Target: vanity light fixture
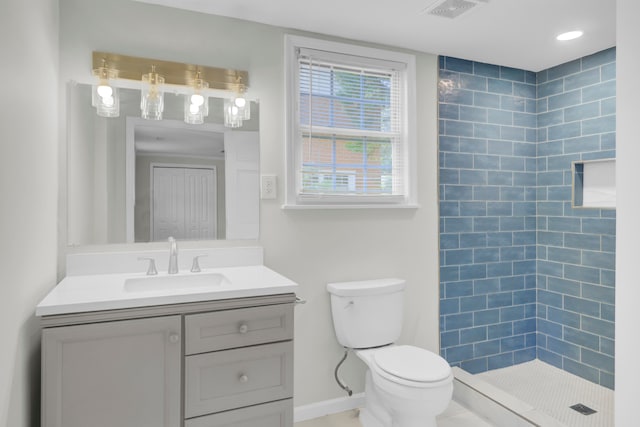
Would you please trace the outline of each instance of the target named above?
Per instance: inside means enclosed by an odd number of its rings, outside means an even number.
[[[119,117],[119,97],[118,88],[113,85],[112,80],[118,79],[118,71],[107,67],[106,59],[102,58],[102,63],[100,67],[93,69],[93,74],[97,79],[97,83],[92,86],[92,104],[96,109],[97,115],[103,117]]]
[[[190,124],[200,124],[204,123],[204,117],[208,116],[208,100],[207,91],[209,87],[209,83],[200,78],[201,73],[198,70],[196,77],[193,81],[191,93],[190,93],[185,96],[184,109],[184,122]]]
[[[250,104],[245,97],[246,87],[243,83],[241,76],[236,76],[236,90],[233,99],[226,99],[224,105],[224,122],[225,126],[234,128],[242,126],[244,120],[250,120]]]
[[[565,32],[565,33],[560,34],[555,38],[559,41],[567,41],[576,39],[582,36],[583,35],[583,31],[578,30],[574,30],[574,31]]]
[[[244,120],[250,119],[250,103],[245,96],[249,79],[248,71],[219,68],[109,53],[93,51],[93,62],[94,73],[100,82],[95,86],[93,102],[101,116],[116,118],[119,114],[119,102],[117,90],[114,84],[121,80],[142,82],[140,107],[142,118],[161,121],[164,108],[164,89],[185,96],[184,113],[184,122],[191,124],[200,124],[208,114],[208,96],[226,98],[224,105],[224,122],[227,127],[241,127]],[[121,87],[128,87],[128,84],[120,83]],[[107,62],[111,68],[106,67]]]
[[[152,65],[150,73],[142,75],[141,100],[141,104],[142,118],[152,120],[161,120],[164,107],[164,90],[163,86],[165,81],[164,77],[155,72],[155,65]]]

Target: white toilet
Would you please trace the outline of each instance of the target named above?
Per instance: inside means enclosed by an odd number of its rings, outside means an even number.
[[[403,317],[403,292],[406,281],[399,279],[381,279],[355,282],[329,283],[327,289],[331,295],[332,316],[338,342],[346,348],[352,349],[368,366],[365,385],[365,408],[360,411],[360,421],[364,427],[435,427],[437,415],[446,409],[452,397],[453,385],[453,375],[449,364],[440,356],[421,348],[405,345],[393,345],[394,341],[400,336]]]

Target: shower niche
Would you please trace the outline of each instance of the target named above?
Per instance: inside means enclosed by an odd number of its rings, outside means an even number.
[[[616,182],[615,159],[600,159],[602,160],[578,161],[572,163],[572,173],[573,177],[572,188],[572,206],[575,208],[583,208],[616,209]]]

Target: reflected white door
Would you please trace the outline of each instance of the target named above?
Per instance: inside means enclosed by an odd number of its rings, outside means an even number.
[[[259,136],[257,132],[231,131],[225,133],[225,154],[226,216],[227,220],[226,229],[226,239],[257,239],[259,235]]]
[[[154,166],[152,174],[152,205],[151,214],[152,218],[151,241],[158,241],[166,240],[170,236],[180,239],[216,239],[216,199],[215,168],[189,168]]]

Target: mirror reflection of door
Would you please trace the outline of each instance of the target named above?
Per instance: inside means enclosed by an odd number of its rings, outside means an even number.
[[[180,165],[171,165],[153,164],[151,174],[151,237],[151,241],[162,241],[172,236],[178,239],[200,240],[205,239],[216,239],[216,212],[217,208],[216,185],[216,167],[184,167]]]

